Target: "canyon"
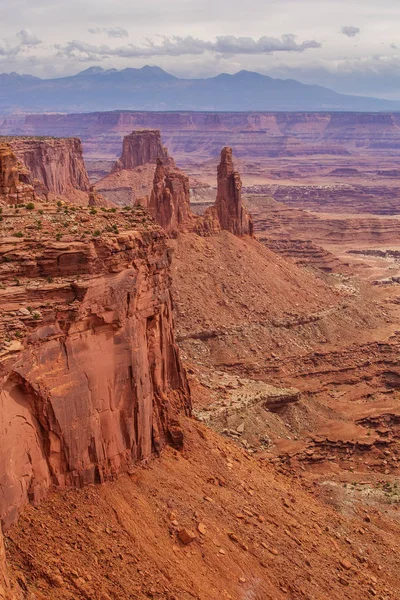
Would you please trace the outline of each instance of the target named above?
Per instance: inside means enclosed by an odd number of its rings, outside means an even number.
[[[269,156],[262,145],[251,150],[248,124],[257,118],[243,115],[191,116],[193,154],[166,142],[189,132],[189,115],[171,114],[170,137],[160,128],[161,114],[141,117],[146,128],[132,132],[131,114],[122,128],[121,114],[103,116],[119,122],[118,134],[100,157],[102,131],[98,136],[90,187],[79,141],[7,137],[0,144],[0,287],[1,302],[0,509],[5,544],[0,543],[0,598],[9,599],[81,598],[242,599],[379,598],[393,600],[400,594],[397,573],[400,446],[399,441],[399,318],[396,172],[396,148],[380,150],[383,159],[368,171],[378,155],[369,136],[395,129],[396,115],[346,117],[342,115],[258,115],[258,126],[297,129],[297,144],[305,154]],[[329,127],[349,132],[321,155],[306,152],[324,129],[318,152],[330,136]],[[341,186],[362,186],[355,194],[329,194],[319,181],[325,177],[328,191],[339,177]],[[204,133],[225,128],[206,149],[195,135],[200,122]],[[59,117],[61,136],[77,116],[47,115],[51,128]],[[60,182],[51,163],[62,146]],[[229,147],[228,140],[242,136],[243,145]],[[378,190],[392,190],[391,198]]]

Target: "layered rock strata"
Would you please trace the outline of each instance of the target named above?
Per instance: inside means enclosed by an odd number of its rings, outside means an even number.
[[[172,169],[167,166],[159,159],[157,165],[154,177],[153,188],[148,205],[149,211],[155,221],[169,233],[187,225],[190,219],[190,192],[189,177],[184,173],[176,169]]]
[[[165,163],[168,159],[168,152],[162,143],[160,130],[153,130],[147,129],[145,130],[137,130],[124,137],[121,157],[115,164],[113,170],[117,171],[125,169],[132,169],[149,163],[156,164],[159,158]]]
[[[0,200],[8,204],[12,204],[27,203],[35,199],[35,193],[30,172],[17,158],[10,145],[6,143],[0,143]]]
[[[232,149],[228,147],[224,147],[221,153],[221,158],[217,173],[217,196],[215,204],[215,210],[222,229],[229,231],[235,235],[241,236],[246,234],[253,235],[253,223],[242,203],[242,184],[240,175],[234,168],[232,153]]]
[[[40,501],[50,486],[79,486],[112,478],[161,450],[165,443],[181,446],[183,437],[176,418],[180,411],[190,412],[190,396],[185,374],[174,339],[168,255],[165,234],[147,218],[141,207],[127,214],[108,212],[91,216],[89,209],[74,210],[71,218],[63,212],[40,215],[45,228],[35,233],[27,219],[36,224],[35,210],[26,216],[3,213],[3,226],[23,227],[15,221],[23,219],[27,236],[14,237],[9,233],[1,239],[0,252],[1,308],[0,391],[0,515],[3,527],[8,527],[17,517],[24,503]],[[61,239],[61,231],[75,231],[66,235]],[[89,227],[94,232],[87,238]]]
[[[34,186],[36,194],[43,197],[50,195],[63,197],[80,204],[87,204],[90,185],[83,159],[82,142],[77,138],[36,138],[17,137],[13,138],[0,138],[0,142],[6,143],[23,167],[24,176],[30,179],[30,183]]]
[[[2,531],[0,527],[0,600],[12,600],[12,595],[10,591],[9,583],[7,575],[6,566],[5,554]]]

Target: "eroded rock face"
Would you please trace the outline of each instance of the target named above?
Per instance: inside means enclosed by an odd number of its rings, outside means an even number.
[[[13,598],[10,590],[9,583],[6,570],[6,564],[4,546],[2,532],[0,526],[0,600],[10,600]]]
[[[64,197],[82,204],[87,204],[90,185],[83,159],[82,146],[81,141],[77,138],[10,138],[8,143],[18,159],[29,171],[34,182],[44,192]]]
[[[234,234],[240,236],[248,234],[253,235],[253,224],[251,219],[243,205],[241,192],[242,186],[240,175],[234,168],[232,153],[232,149],[228,147],[224,147],[221,153],[221,159],[217,173],[218,178],[217,183],[217,196],[215,205],[215,209],[222,229],[229,231]]]
[[[0,143],[0,200],[9,204],[16,204],[29,202],[34,200],[35,196],[31,175],[28,169],[22,164],[18,160],[10,145],[6,143]]]
[[[25,502],[39,502],[50,486],[79,486],[112,478],[160,451],[165,443],[181,446],[183,437],[177,421],[179,411],[190,412],[190,396],[185,373],[174,341],[168,253],[164,233],[148,219],[141,227],[84,241],[56,242],[52,239],[21,240],[17,245],[8,238],[3,238],[0,254],[8,253],[6,269],[1,272],[2,339],[10,338],[17,329],[21,333],[2,346],[0,357],[0,516],[4,528],[13,523]],[[16,277],[20,283],[17,287],[11,283]]]
[[[160,130],[152,130],[148,129],[134,131],[130,134],[124,137],[122,153],[120,158],[115,165],[113,170],[117,171],[125,169],[132,169],[150,163],[156,165],[158,158],[165,162],[168,160],[168,152],[162,143]]]
[[[150,213],[156,222],[168,232],[177,230],[189,222],[190,216],[190,190],[189,179],[187,175],[181,171],[166,165],[159,158],[154,176],[153,187],[148,206]]]

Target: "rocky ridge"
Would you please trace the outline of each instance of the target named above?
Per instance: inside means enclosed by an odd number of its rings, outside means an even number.
[[[3,526],[10,526],[26,502],[39,502],[50,486],[79,486],[108,479],[159,452],[165,443],[181,446],[183,437],[177,419],[180,411],[190,412],[190,396],[185,375],[174,340],[172,308],[169,286],[169,260],[164,232],[149,219],[141,207],[123,213],[115,209],[79,208],[66,204],[57,208],[43,204],[31,210],[3,209],[0,276],[1,324],[0,372],[2,377],[0,423],[2,442],[0,451],[1,479],[0,509]],[[14,443],[16,439],[24,439],[23,445]]]
[[[147,208],[155,221],[169,233],[190,230],[202,235],[208,235],[223,229],[240,236],[253,234],[252,221],[245,210],[242,200],[240,175],[234,168],[231,148],[224,148],[221,153],[221,160],[217,174],[218,189],[215,204],[207,210],[204,216],[200,217],[193,214],[190,207],[191,190],[189,177],[178,168],[166,149],[162,146],[160,132],[144,130],[133,132],[124,138],[122,155],[111,174],[98,182],[96,188],[109,199],[119,203],[123,202],[127,205],[141,205]],[[153,178],[150,185],[150,178],[153,172]]]

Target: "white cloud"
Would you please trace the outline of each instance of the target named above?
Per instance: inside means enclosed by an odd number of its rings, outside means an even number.
[[[30,29],[23,29],[17,33],[14,38],[6,38],[0,40],[0,57],[15,57],[32,48],[39,46],[42,42]]]
[[[175,36],[170,38],[165,37],[158,43],[148,39],[142,46],[131,43],[124,46],[111,47],[104,44],[98,46],[75,40],[62,45],[57,45],[58,55],[83,59],[100,60],[114,56],[128,58],[141,57],[200,55],[207,52],[224,55],[230,55],[245,54],[249,55],[268,54],[276,52],[303,52],[308,49],[318,48],[322,45],[317,40],[308,40],[300,43],[296,42],[296,36],[292,34],[286,34],[279,38],[263,36],[258,39],[254,39],[250,37],[219,36],[213,41],[204,40],[190,36],[182,37]]]
[[[355,26],[343,26],[341,30],[341,33],[350,38],[357,36],[360,32],[360,28]]]
[[[88,28],[88,32],[92,34],[100,34],[105,33],[108,37],[113,38],[120,38],[129,37],[129,32],[125,29],[121,27],[97,27],[95,28]]]

